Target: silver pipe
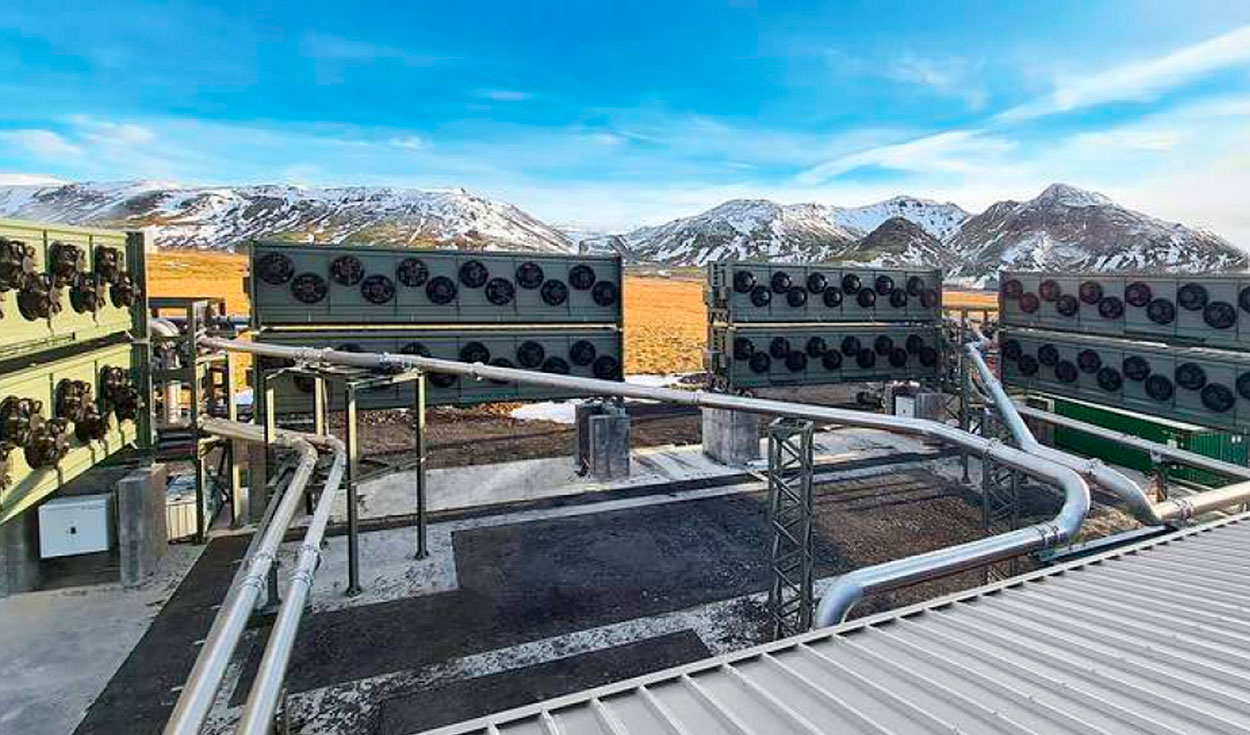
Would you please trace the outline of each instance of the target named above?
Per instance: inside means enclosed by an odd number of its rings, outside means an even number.
[[[181,419],[181,382],[176,380],[169,380],[164,383],[164,392],[165,424],[170,425],[177,424]],[[154,336],[173,338],[180,336],[180,329],[167,318],[159,317],[154,317],[149,320],[149,332]],[[171,349],[165,351],[160,367],[167,370],[176,369],[179,361],[177,352]]]
[[[227,597],[211,628],[163,732],[167,735],[195,735],[201,728],[223,679],[226,669],[264,585],[285,531],[299,508],[304,489],[311,478],[318,454],[309,442],[289,432],[279,432],[273,439],[276,445],[299,453],[300,459],[270,523],[265,527],[262,538],[253,555],[246,560],[247,572]],[[224,437],[252,442],[264,442],[263,428],[216,419],[205,419],[202,424],[204,431]]]
[[[1250,480],[1250,469],[1136,437],[1116,432],[1050,413],[1017,406],[985,362],[981,352],[987,343],[969,343],[965,349],[992,401],[1017,442],[1022,449],[1075,470],[1094,484],[1111,492],[1125,502],[1134,518],[1146,525],[1161,525],[1169,522],[1188,519],[1204,512],[1250,502],[1250,484],[1242,483],[1215,491],[1204,492],[1190,498],[1155,503],[1145,490],[1127,476],[1097,460],[1079,458],[1039,443],[1026,425],[1021,414],[1088,433],[1188,465],[1244,480]]]
[[[253,735],[268,735],[279,703],[297,632],[320,560],[320,547],[326,531],[334,501],[341,487],[347,459],[346,450],[342,442],[331,436],[315,437],[326,448],[334,452],[334,461],[304,537],[286,598],[280,607],[251,690],[243,710],[237,732]]]
[[[926,437],[954,445],[1060,487],[1065,495],[1065,502],[1056,518],[1018,531],[864,569],[839,577],[821,602],[816,624],[827,625],[840,621],[865,592],[882,591],[963,570],[1066,541],[1076,533],[1090,505],[1088,487],[1077,473],[1048,459],[933,421],[699,391],[686,391],[468,363],[409,355],[340,352],[335,350],[206,338],[200,342],[211,349],[231,350],[313,364],[334,364],[376,369],[417,369],[474,378],[553,387],[576,393],[624,397],[761,414],[807,418],[818,422],[877,429]]]

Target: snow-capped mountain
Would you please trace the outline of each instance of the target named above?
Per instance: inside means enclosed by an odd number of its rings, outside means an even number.
[[[830,218],[830,207],[816,204],[781,205],[767,200],[730,200],[698,215],[675,220],[660,226],[639,228],[623,236],[626,243],[640,258],[678,265],[697,265],[724,259],[771,259],[806,261],[824,259],[831,248],[853,244],[860,234],[846,229]]]
[[[901,218],[918,226],[938,240],[943,240],[953,235],[970,215],[958,205],[951,203],[940,203],[929,200],[907,196],[898,196],[882,202],[858,207],[831,207],[831,218],[846,229],[866,234],[875,230],[890,218]]]
[[[940,240],[920,225],[900,216],[887,219],[865,237],[850,247],[840,252],[838,260],[862,262],[867,265],[887,267],[941,266],[945,268],[955,264],[955,260],[949,250],[945,248]]]
[[[968,219],[946,243],[959,262],[950,273],[957,280],[983,286],[1000,266],[1024,269],[1105,270],[1171,270],[1191,272],[1246,269],[1248,262],[1246,254],[1215,234],[1164,221],[1122,207],[1105,196],[1062,184],[1053,184],[1034,199],[1026,202],[1003,201]]]
[[[126,228],[156,227],[157,246],[173,248],[228,249],[251,238],[276,238],[297,240],[383,242],[391,244],[563,252],[575,249],[565,234],[511,205],[477,196],[462,189],[435,191],[373,187],[350,187],[318,189],[270,185],[200,188],[184,188],[156,182],[90,183],[49,186],[0,186],[0,215],[56,222]]]

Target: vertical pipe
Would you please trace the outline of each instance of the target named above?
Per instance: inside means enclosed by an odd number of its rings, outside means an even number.
[[[428,555],[426,520],[426,382],[425,372],[420,372],[414,383],[415,402],[414,409],[414,423],[416,462],[417,524],[417,549],[416,558],[423,559]]]
[[[359,574],[359,528],[357,486],[359,469],[358,424],[357,398],[355,385],[350,380],[345,383],[345,404],[344,429],[346,442],[347,466],[348,558],[348,586],[346,592],[347,596],[358,596],[362,591]]]

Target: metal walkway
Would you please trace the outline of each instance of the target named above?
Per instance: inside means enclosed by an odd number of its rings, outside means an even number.
[[[1158,733],[1163,734],[1250,733],[1250,513],[1243,514],[967,592],[771,644],[429,732],[565,735],[598,734],[734,735],[947,733],[975,734],[1022,733]]]

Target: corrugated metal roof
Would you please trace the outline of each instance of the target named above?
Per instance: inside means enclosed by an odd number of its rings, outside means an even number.
[[[442,735],[470,732],[555,735],[714,735],[956,733],[1163,733],[1179,735],[1250,732],[1250,514],[1243,514],[990,586],[767,645],[433,731]]]

